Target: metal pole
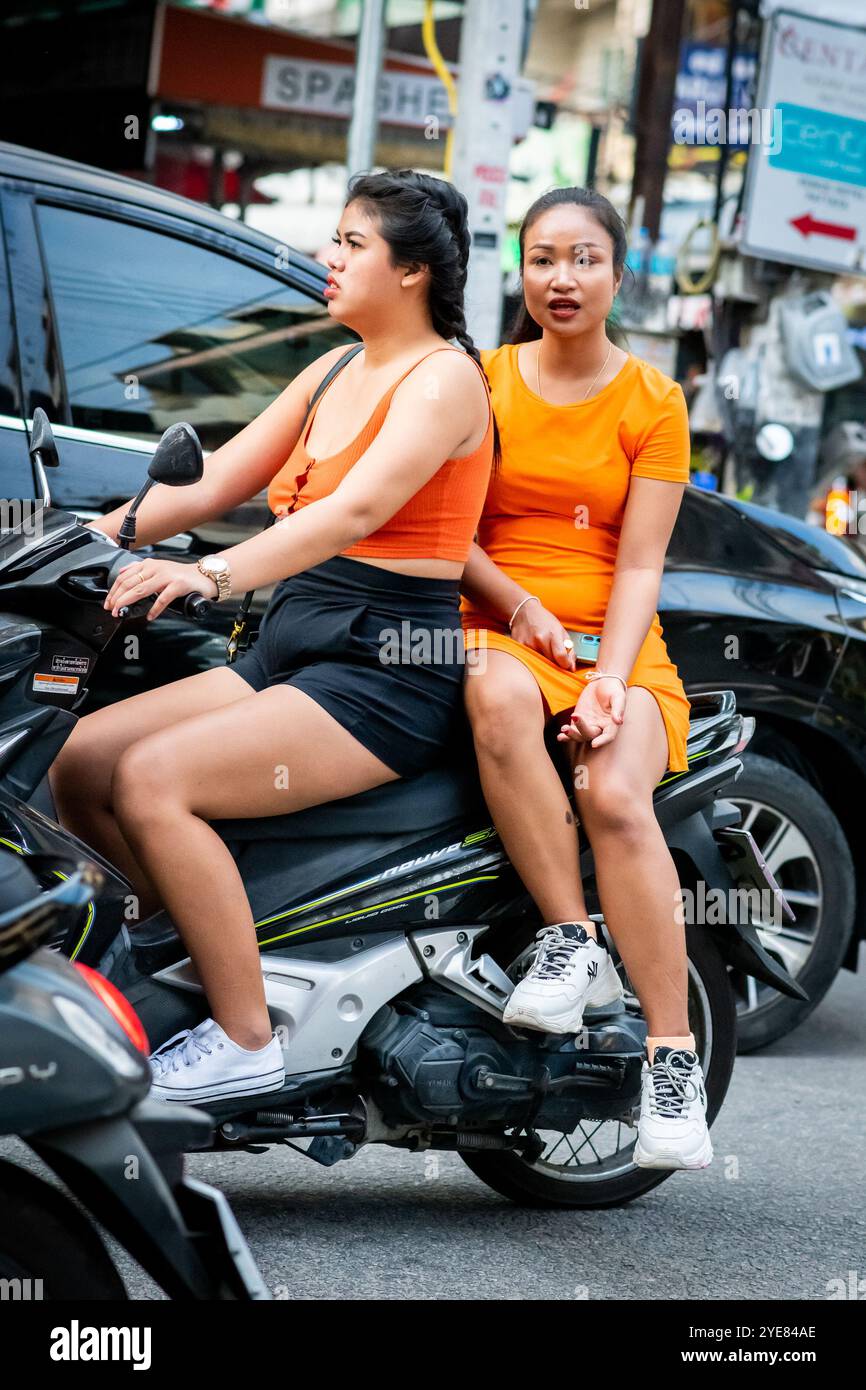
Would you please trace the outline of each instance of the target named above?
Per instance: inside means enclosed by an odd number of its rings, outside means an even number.
[[[506,200],[512,143],[515,83],[519,78],[526,0],[467,0],[461,32],[458,108],[454,140],[453,182],[467,198],[472,241],[465,300],[468,331],[480,348],[499,345],[502,304],[502,244],[506,229]]]
[[[361,25],[356,46],[355,87],[354,104],[348,139],[347,164],[349,176],[357,172],[370,169],[373,165],[378,131],[378,90],[384,57],[386,0],[364,0]]]
[[[733,96],[733,69],[736,57],[740,0],[730,0],[729,9],[729,27],[725,74],[726,83],[724,105],[723,109],[726,113],[731,111]],[[729,145],[726,140],[719,148],[719,155],[716,173],[716,186],[714,216],[714,222],[718,225],[722,207],[724,178],[729,154]]]

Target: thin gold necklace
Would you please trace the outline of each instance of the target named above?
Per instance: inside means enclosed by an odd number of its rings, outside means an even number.
[[[607,355],[602,367],[596,375],[584,395],[583,400],[586,400],[599,378],[604,372],[608,364],[613,348],[613,343],[610,343]],[[536,361],[537,373],[537,392],[538,396],[543,398],[540,381],[540,367],[541,339],[539,339],[539,343]]]

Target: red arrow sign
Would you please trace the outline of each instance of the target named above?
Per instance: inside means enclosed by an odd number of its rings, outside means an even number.
[[[856,228],[814,219],[809,212],[789,221],[805,238],[814,233],[852,241],[856,239]]]

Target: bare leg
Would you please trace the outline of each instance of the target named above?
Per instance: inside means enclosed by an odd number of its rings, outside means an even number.
[[[473,669],[466,679],[465,692],[485,799],[510,859],[547,923],[584,922],[591,935],[595,935],[595,925],[589,921],[580,875],[577,830],[569,801],[543,741],[545,717],[543,701],[535,679],[516,657],[504,652],[488,651],[485,670]]]
[[[266,1006],[254,920],[241,876],[227,846],[207,822],[214,819],[281,815],[397,780],[397,776],[305,693],[289,685],[275,685],[231,705],[202,713],[138,740],[119,757],[112,782],[112,801],[125,837],[161,895],[189,951],[216,1021],[239,1047],[255,1050],[267,1044],[272,1031]]]
[[[202,711],[227,704],[253,694],[252,686],[228,666],[218,667],[139,694],[79,718],[75,727],[49,770],[49,784],[61,824],[111,863],[129,880],[138,899],[136,919],[141,921],[163,906],[159,894],[135,856],[117,822],[111,803],[111,780],[118,757],[128,746],[146,735]]]
[[[677,871],[654,812],[652,794],[666,767],[668,752],[666,730],[653,694],[640,686],[628,690],[625,718],[613,742],[594,750],[586,743],[579,745],[586,786],[575,791],[578,813],[592,845],[600,898],[605,918],[641,1004],[651,1036],[688,1036],[687,963],[684,926],[676,920],[681,890]]]

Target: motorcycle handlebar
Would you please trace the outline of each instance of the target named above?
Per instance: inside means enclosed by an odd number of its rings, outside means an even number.
[[[216,601],[194,592],[176,598],[167,605],[167,609],[181,613],[184,617],[198,621],[203,620]],[[118,618],[125,619],[133,610],[145,605],[149,606],[154,602],[155,595],[149,595],[135,603],[122,606],[118,611]],[[91,584],[81,581],[76,587],[85,588],[89,594],[104,597],[106,591],[98,590]],[[114,566],[120,562],[113,560],[109,567],[109,585],[125,566],[121,564],[118,569]],[[117,543],[99,533],[113,545]]]
[[[179,612],[184,616],[194,620],[201,621],[207,614],[213,605],[213,601],[200,594],[191,593],[179,597],[168,604],[167,609]],[[124,605],[118,611],[118,617],[122,619],[128,617],[133,608],[153,602],[153,596],[149,596],[133,605]]]
[[[182,602],[182,610],[185,616],[200,620],[208,613],[213,605],[213,601],[202,595],[192,593],[185,596]],[[169,607],[175,606],[171,603]]]

